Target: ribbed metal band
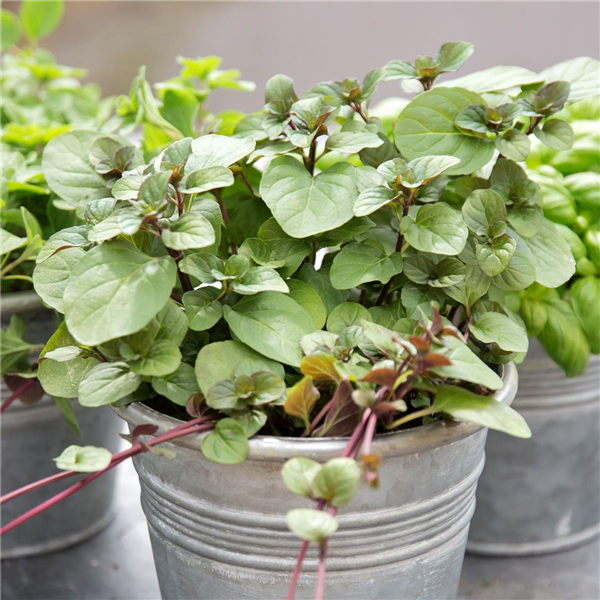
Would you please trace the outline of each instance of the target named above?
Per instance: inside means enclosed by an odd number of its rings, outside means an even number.
[[[136,468],[142,482],[142,506],[151,527],[173,544],[197,555],[231,565],[270,571],[288,570],[293,568],[298,550],[298,539],[287,529],[285,516],[227,510],[183,495],[180,490],[173,490],[162,481],[146,472],[138,461]],[[467,528],[474,509],[475,488],[484,463],[483,458],[472,473],[457,486],[436,497],[399,508],[371,512],[364,514],[345,512],[339,516],[340,528],[331,540],[328,559],[328,570],[337,571],[385,566],[429,552],[463,532]],[[308,556],[306,564],[308,571],[315,571],[317,566],[316,553]]]
[[[519,387],[517,396],[514,402],[514,408],[547,408],[551,406],[572,406],[576,404],[597,403],[600,398],[600,356],[595,355],[591,356],[589,365],[585,373],[577,377],[569,378],[548,356],[536,354],[530,358],[527,358],[519,368]]]

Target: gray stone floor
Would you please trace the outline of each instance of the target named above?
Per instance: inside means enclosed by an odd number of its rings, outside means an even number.
[[[2,562],[2,600],[159,600],[159,593],[145,521],[139,505],[139,487],[133,467],[129,463],[120,467],[119,492],[119,513],[108,528],[83,544],[67,550],[38,557]],[[460,591],[460,600],[600,600],[600,542],[596,542],[569,552],[542,557],[511,559],[493,559],[467,556]]]

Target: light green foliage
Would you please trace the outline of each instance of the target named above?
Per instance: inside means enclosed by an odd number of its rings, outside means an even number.
[[[64,450],[57,458],[53,459],[59,469],[81,472],[92,472],[101,471],[108,467],[112,459],[112,454],[108,449],[91,446],[87,446],[83,447],[75,445],[71,445]]]

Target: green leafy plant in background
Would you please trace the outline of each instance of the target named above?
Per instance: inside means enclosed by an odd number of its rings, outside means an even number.
[[[567,81],[508,69],[483,91],[474,84],[436,86],[438,74],[454,71],[471,55],[470,43],[445,44],[435,58],[376,69],[361,79],[321,82],[299,96],[290,77],[278,74],[267,82],[264,109],[238,119],[232,130],[190,137],[166,118],[140,78],[132,87],[131,111],[120,111],[123,126],[145,123],[144,156],[104,133],[69,131],[51,140],[43,154],[43,172],[49,187],[81,215],[83,224],[61,230],[47,240],[38,255],[32,281],[41,298],[65,317],[39,358],[39,377],[47,393],[77,398],[85,406],[122,406],[139,401],[173,416],[192,420],[143,444],[136,438],[155,433],[155,428],[133,431],[131,449],[114,456],[107,469],[163,441],[206,431],[201,450],[209,460],[231,465],[245,460],[251,436],[349,436],[344,455],[323,465],[297,458],[285,464],[282,477],[289,490],[316,501],[316,509],[291,511],[288,526],[304,540],[290,590],[292,598],[307,544],[320,544],[321,565],[317,596],[322,591],[327,539],[337,528],[334,513],[349,503],[362,474],[375,486],[379,457],[370,450],[375,433],[446,420],[469,421],[525,438],[531,434],[521,416],[489,395],[502,387],[501,365],[523,356],[529,346],[525,324],[504,299],[504,292],[521,292],[536,283],[552,290],[566,284],[576,271],[570,245],[544,213],[541,186],[530,178],[523,163],[531,134],[545,143],[552,139],[547,124],[568,101],[570,89],[582,90],[580,77]],[[369,103],[379,83],[396,78],[401,67],[426,90],[402,108],[393,125],[369,114]],[[71,449],[60,463],[85,459],[90,450]],[[172,140],[149,148],[157,130]]]
[[[18,16],[6,10],[1,9],[2,71],[0,82],[2,89],[2,102],[0,110],[2,173],[0,185],[1,223],[1,249],[0,280],[2,294],[32,290],[32,273],[36,258],[46,239],[63,228],[81,223],[72,206],[49,187],[42,173],[42,153],[45,146],[57,136],[74,128],[96,131],[106,127],[113,107],[113,99],[101,99],[100,89],[93,83],[82,84],[86,70],[58,65],[51,53],[38,47],[39,40],[52,33],[59,23],[63,13],[63,2],[23,0]],[[39,348],[26,342],[26,324],[15,315],[10,326],[1,333],[2,376],[8,371],[21,373],[18,379],[13,373],[9,384],[12,389],[27,388],[28,401],[40,396],[43,391],[36,384],[27,356],[32,353],[39,353]],[[58,399],[59,404],[67,410],[65,401]],[[118,144],[123,145],[124,139],[118,137]],[[17,45],[22,38],[24,46]],[[73,420],[70,410],[67,418]],[[20,397],[25,398],[25,390]]]
[[[600,354],[600,96],[594,96],[569,105],[553,120],[571,124],[574,133],[572,147],[568,148],[556,143],[549,147],[537,141],[527,161],[529,177],[539,184],[543,193],[543,207],[545,216],[556,224],[556,228],[569,244],[576,261],[576,274],[563,286],[552,289],[536,284],[512,299],[518,307],[531,336],[537,337],[552,359],[570,376],[577,376],[585,371],[591,354]]]

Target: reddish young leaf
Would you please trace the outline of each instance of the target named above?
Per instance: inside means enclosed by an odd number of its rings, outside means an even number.
[[[408,339],[415,347],[419,352],[425,352],[429,350],[430,346],[429,342],[420,337],[416,336],[409,336]]]
[[[397,371],[390,369],[382,368],[370,371],[361,381],[375,384],[383,386],[393,390],[395,382],[398,376]]]
[[[452,365],[452,361],[447,357],[443,355],[434,353],[427,353],[423,358],[423,363],[426,369],[438,367],[448,366]]]

